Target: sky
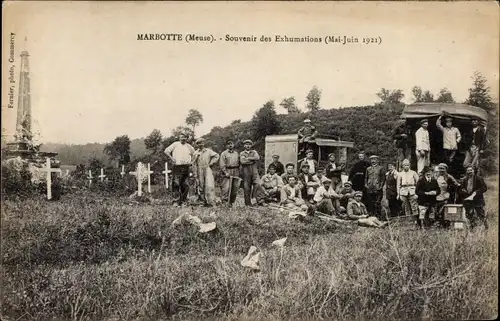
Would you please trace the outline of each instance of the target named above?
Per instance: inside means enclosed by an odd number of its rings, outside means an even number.
[[[481,71],[488,80],[494,98],[498,100],[499,66],[499,9],[495,2],[331,3],[250,3],[68,2],[17,2],[3,4],[2,85],[2,126],[9,136],[15,127],[15,109],[6,108],[8,83],[9,33],[15,32],[15,77],[19,77],[19,53],[25,49],[30,53],[31,96],[34,127],[43,142],[73,143],[108,142],[117,136],[126,134],[132,139],[147,136],[155,127],[168,136],[176,126],[183,125],[189,109],[198,109],[205,119],[196,130],[197,135],[206,134],[213,126],[226,126],[236,119],[247,120],[267,101],[274,100],[277,106],[284,97],[295,96],[298,106],[304,108],[307,92],[315,85],[322,90],[320,106],[325,109],[369,105],[378,101],[376,93],[380,88],[401,89],[405,92],[404,102],[411,103],[411,89],[415,84],[436,94],[445,86],[459,102],[467,97],[473,71]],[[268,43],[238,43],[221,41],[227,34],[234,36],[266,36],[317,37],[336,36],[382,38],[382,44]],[[137,41],[138,33],[167,33],[213,35],[217,41],[192,43],[165,41]],[[286,112],[278,107],[279,114]]]

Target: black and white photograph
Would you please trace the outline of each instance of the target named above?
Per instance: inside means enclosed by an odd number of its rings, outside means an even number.
[[[5,321],[38,320],[112,321],[126,320],[492,320],[498,317],[498,228],[500,13],[497,1],[390,2],[386,1],[293,2],[25,1],[2,2],[2,105],[0,255],[0,319]]]

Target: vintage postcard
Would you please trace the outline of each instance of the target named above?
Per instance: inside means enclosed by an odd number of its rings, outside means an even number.
[[[498,3],[493,1],[439,2],[109,2],[5,1],[2,5],[2,104],[1,320],[303,320],[495,319],[498,314],[498,135],[500,19]]]

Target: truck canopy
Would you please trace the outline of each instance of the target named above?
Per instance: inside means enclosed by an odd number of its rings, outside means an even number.
[[[487,122],[488,116],[487,112],[481,108],[465,104],[455,103],[414,103],[416,104],[407,105],[402,112],[401,118],[408,119],[419,119],[439,116],[443,111],[458,119],[470,119],[476,117],[480,119],[480,123],[485,126]]]

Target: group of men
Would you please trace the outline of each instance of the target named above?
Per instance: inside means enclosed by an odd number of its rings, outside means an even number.
[[[186,202],[189,189],[188,179],[191,175],[197,182],[199,198],[205,206],[215,206],[215,181],[212,166],[218,163],[223,177],[221,189],[221,200],[231,206],[234,202],[242,179],[245,206],[252,206],[251,199],[255,198],[259,207],[272,202],[288,209],[323,213],[347,219],[366,219],[370,217],[369,225],[381,227],[389,217],[399,216],[403,212],[408,216],[416,216],[418,226],[427,227],[434,223],[445,224],[443,215],[444,205],[455,202],[458,198],[462,200],[472,226],[476,226],[478,218],[487,226],[484,209],[484,193],[487,189],[483,179],[476,174],[479,155],[484,147],[484,128],[480,127],[477,119],[473,119],[472,143],[468,149],[465,163],[466,175],[460,182],[448,173],[448,168],[453,159],[462,136],[448,116],[443,127],[440,123],[443,115],[438,118],[437,126],[443,133],[443,146],[445,158],[436,171],[429,166],[430,145],[426,119],[421,122],[421,127],[415,134],[417,165],[418,173],[410,169],[410,134],[405,123],[395,129],[394,137],[400,150],[397,162],[390,162],[386,170],[381,166],[377,155],[371,155],[368,163],[363,152],[359,153],[358,160],[350,170],[347,181],[342,182],[342,175],[346,173],[345,164],[336,164],[335,154],[328,155],[329,160],[325,167],[320,167],[311,149],[305,150],[306,157],[299,161],[298,172],[292,162],[284,165],[279,161],[279,155],[274,155],[265,175],[259,177],[258,166],[261,159],[251,140],[244,140],[242,152],[236,152],[233,139],[226,140],[226,149],[220,155],[206,146],[203,137],[195,141],[195,148],[187,143],[187,136],[181,134],[178,141],[166,148],[165,153],[174,165],[172,188],[177,197],[175,203],[179,206]],[[306,119],[306,124],[299,132],[299,143],[302,148],[315,140],[316,129]]]

